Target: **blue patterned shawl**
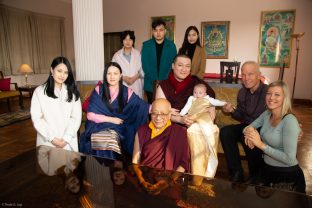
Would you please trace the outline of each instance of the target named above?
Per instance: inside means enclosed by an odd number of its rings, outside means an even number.
[[[125,105],[122,113],[118,113],[118,100],[117,98],[111,103],[112,111],[103,103],[102,99],[103,89],[103,85],[100,85],[99,94],[94,90],[91,96],[88,109],[88,112],[94,112],[94,113],[112,117],[117,117],[125,121],[119,125],[111,123],[106,122],[100,123],[96,123],[92,121],[87,120],[85,128],[85,132],[81,135],[80,142],[80,151],[87,154],[92,155],[114,159],[116,159],[116,153],[111,151],[93,150],[91,148],[91,143],[90,138],[92,133],[99,132],[108,129],[112,129],[116,131],[120,136],[121,146],[122,150],[132,156],[135,135],[139,126],[146,123],[148,118],[149,110],[149,105],[138,97],[134,92],[128,101],[128,88],[125,86],[123,86],[123,92]]]

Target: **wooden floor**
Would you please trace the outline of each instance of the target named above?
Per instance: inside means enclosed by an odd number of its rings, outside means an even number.
[[[14,157],[22,153],[35,148],[36,138],[36,133],[33,127],[30,119],[23,121],[10,125],[4,127],[0,127],[0,162],[1,162]],[[312,107],[305,105],[294,105],[294,112],[301,124],[304,132],[304,136],[298,143],[298,151],[297,155],[299,163],[302,168],[304,172],[306,181],[307,189],[308,194],[312,195]],[[224,158],[221,157],[219,163],[217,177],[226,177],[226,166]],[[0,113],[4,113],[8,111],[6,103],[0,103]],[[30,98],[24,99],[24,104],[26,108],[30,108]],[[13,111],[19,109],[18,103],[17,101],[12,103],[13,107],[12,106]]]
[[[15,156],[32,149],[36,147],[36,132],[32,125],[31,118],[8,126],[0,127],[0,162],[15,157]],[[0,113],[4,113],[8,112],[7,102],[2,102],[0,105]],[[19,110],[18,101],[11,101],[12,111]],[[24,105],[26,109],[30,109],[30,98],[24,98]]]

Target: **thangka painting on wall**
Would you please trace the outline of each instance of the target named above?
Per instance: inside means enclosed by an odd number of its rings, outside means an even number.
[[[292,39],[291,36],[293,34],[295,18],[295,10],[288,10],[286,11],[265,11],[261,13],[260,35],[259,46],[259,52],[258,59],[260,66],[267,67],[280,67],[284,64],[285,67],[290,67]]]
[[[158,16],[156,17],[151,17],[151,24],[154,20],[158,19],[162,19],[165,22],[166,26],[166,38],[175,42],[175,16]],[[152,30],[151,32],[151,37],[152,35]]]
[[[215,21],[213,22],[202,22],[201,25],[201,29],[202,45],[205,49],[207,56],[208,59],[227,59],[228,57],[229,32],[230,21]]]

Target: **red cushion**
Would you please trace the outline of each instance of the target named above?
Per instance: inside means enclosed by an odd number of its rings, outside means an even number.
[[[5,79],[0,79],[0,90],[3,91],[10,91],[10,86],[11,78],[3,78]]]
[[[82,111],[87,113],[88,108],[90,99],[91,97],[91,93],[85,100],[82,104]],[[101,80],[100,82],[99,80],[96,86],[98,86],[102,84]]]

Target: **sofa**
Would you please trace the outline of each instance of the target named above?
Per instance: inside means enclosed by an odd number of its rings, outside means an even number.
[[[0,101],[5,100],[6,100],[8,106],[8,110],[11,111],[11,107],[10,102],[12,99],[19,99],[19,104],[22,110],[24,108],[23,105],[23,98],[21,93],[18,88],[17,83],[11,83],[11,78],[4,78],[4,75],[2,71],[0,71]]]
[[[230,84],[215,82],[209,82],[208,84],[212,87],[215,92],[216,96],[217,99],[222,100],[229,102],[235,106],[237,105],[237,96],[238,92],[242,86],[241,84]],[[221,108],[216,108],[216,118],[215,122],[217,126],[221,129],[224,126],[234,124],[239,124],[239,122],[231,117],[231,115],[227,113],[224,113]],[[242,145],[239,142],[239,149],[241,157],[245,157],[246,156]],[[218,153],[223,154],[224,154],[224,152],[222,148],[221,142],[219,139],[218,152]]]

